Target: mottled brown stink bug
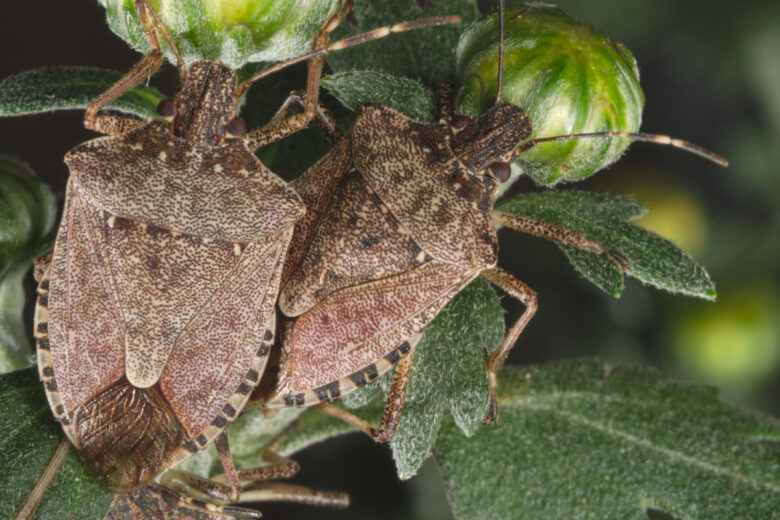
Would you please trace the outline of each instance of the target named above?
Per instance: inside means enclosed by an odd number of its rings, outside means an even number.
[[[98,113],[101,108],[154,73],[163,63],[157,31],[176,54],[175,45],[148,0],[134,0],[152,51],[86,109],[85,126],[106,135],[73,148],[65,158],[71,172],[62,220],[52,256],[38,263],[39,282],[35,321],[39,370],[52,409],[70,441],[83,453],[101,485],[119,492],[134,490],[214,441],[225,470],[226,484],[171,470],[162,481],[178,489],[177,480],[198,492],[225,501],[236,501],[241,493],[241,481],[257,481],[293,472],[291,462],[274,458],[272,466],[240,471],[235,470],[224,429],[238,416],[263,373],[276,328],[275,306],[284,259],[295,223],[305,212],[298,195],[257,160],[252,151],[305,127],[317,108],[317,94],[324,53],[304,56],[309,60],[308,100],[305,111],[249,133],[236,114],[236,100],[261,74],[237,86],[236,74],[220,62],[203,60],[186,67],[180,57],[177,62],[182,85],[175,97],[158,105],[159,120],[146,122]],[[402,30],[456,21],[458,17],[445,17],[380,29],[342,42],[342,46]],[[339,48],[328,45],[329,35],[351,7],[348,3],[321,28],[313,44],[316,49]],[[334,497],[313,492],[311,502],[327,504]],[[232,508],[230,514],[256,516],[256,512]],[[299,501],[305,500],[299,487],[289,493]],[[332,505],[343,505],[343,494]]]
[[[351,423],[380,441],[392,437],[398,423],[409,378],[415,346],[426,326],[460,290],[480,275],[525,305],[525,310],[486,362],[491,399],[485,422],[497,420],[496,373],[538,306],[535,291],[497,266],[498,245],[496,226],[503,226],[609,257],[625,271],[630,263],[623,255],[577,232],[534,219],[492,210],[500,184],[509,178],[509,161],[517,154],[546,139],[531,140],[531,122],[521,108],[500,101],[500,80],[498,94],[491,109],[474,119],[454,114],[452,88],[444,85],[440,91],[441,121],[432,124],[418,122],[385,105],[362,104],[353,127],[343,138],[335,132],[326,133],[335,146],[329,154],[291,184],[307,205],[307,215],[297,223],[283,274],[279,303],[281,314],[279,364],[266,374],[276,379],[263,382],[258,389],[269,408],[315,406]],[[381,423],[377,429],[330,403],[381,376],[398,363]],[[554,139],[573,139],[583,137],[620,137],[666,142],[669,138],[616,132],[562,136]],[[687,143],[674,140],[666,144],[691,148]],[[323,122],[321,128],[334,128],[333,122]]]
[[[236,116],[236,74],[218,61],[200,61],[187,68],[180,58],[178,65],[182,86],[174,98],[160,103],[157,110],[162,119],[146,122],[98,113],[102,107],[155,72],[163,64],[157,30],[175,51],[175,46],[147,0],[135,0],[152,51],[113,86],[87,107],[84,126],[107,135],[72,148],[65,158],[71,172],[59,231],[52,257],[39,282],[35,322],[39,371],[52,409],[71,442],[84,454],[100,483],[111,490],[128,491],[151,480],[160,470],[174,466],[215,440],[230,484],[193,480],[186,483],[220,499],[235,500],[240,493],[239,474],[233,466],[224,429],[240,413],[263,371],[275,331],[275,305],[283,261],[295,223],[305,212],[297,194],[256,159],[252,150],[286,134],[260,130],[243,135],[247,128]]]

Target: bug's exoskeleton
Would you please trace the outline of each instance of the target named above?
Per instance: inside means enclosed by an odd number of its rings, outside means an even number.
[[[258,391],[267,408],[316,406],[358,427],[379,441],[392,437],[399,420],[416,344],[426,326],[461,289],[481,275],[527,307],[510,329],[500,346],[489,357],[486,364],[491,399],[485,422],[497,421],[496,372],[538,307],[535,291],[497,266],[498,246],[496,226],[504,226],[609,257],[625,271],[630,263],[623,255],[577,232],[527,217],[493,211],[493,202],[501,183],[509,179],[509,163],[515,155],[542,140],[529,141],[532,123],[521,108],[501,101],[499,92],[491,109],[474,119],[455,114],[452,87],[440,88],[440,122],[420,123],[385,105],[362,104],[353,128],[341,139],[336,132],[325,132],[335,144],[331,152],[291,184],[307,205],[307,215],[298,222],[285,266],[278,306],[284,318],[280,327],[280,359]],[[375,428],[329,403],[376,379],[398,364],[380,427]],[[643,139],[644,135],[618,132],[598,135]],[[321,128],[334,128],[332,121],[325,120]],[[568,139],[590,136],[564,136]]]

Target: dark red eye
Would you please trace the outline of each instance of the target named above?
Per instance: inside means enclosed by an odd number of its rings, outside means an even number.
[[[450,124],[453,129],[458,131],[462,130],[468,126],[471,121],[471,118],[461,115],[459,115],[452,118]]]
[[[239,137],[245,134],[247,129],[245,124],[239,117],[235,117],[230,121],[228,123],[225,129],[226,133],[233,137]]]
[[[180,123],[179,123],[174,126],[174,134],[178,136],[182,135],[183,131],[183,125]]]
[[[213,143],[215,144],[219,143],[220,139],[220,137],[218,134],[214,133],[211,137]]]
[[[165,99],[159,102],[156,109],[157,113],[162,117],[168,119],[172,119],[176,113],[176,109],[174,100],[169,98],[170,99]]]
[[[509,178],[511,173],[511,169],[509,164],[504,162],[495,162],[490,165],[490,170],[493,177],[501,183],[506,182]]]
[[[482,165],[481,161],[476,161],[474,165],[476,169],[480,169]]]

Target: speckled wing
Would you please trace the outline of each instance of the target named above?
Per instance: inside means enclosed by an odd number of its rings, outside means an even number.
[[[153,122],[127,134],[98,138],[76,146],[65,157],[72,173],[78,175],[83,196],[97,207],[116,215],[178,232],[235,242],[248,242],[258,237],[278,232],[303,214],[303,207],[299,197],[280,179],[262,165],[240,140],[229,140],[219,147],[193,146],[171,135],[167,125],[161,122]]]
[[[91,226],[96,217],[94,208],[80,199],[74,191],[71,178],[66,189],[65,204],[48,277],[49,290],[44,307],[48,306],[47,330],[52,366],[62,404],[68,417],[77,408],[97,395],[119,379],[124,374],[124,336],[122,313],[110,279],[110,271],[105,259],[100,253]]]
[[[333,293],[297,319],[283,345],[287,353],[290,377],[289,388],[296,392],[320,386],[344,377],[369,365],[388,353],[414,333],[423,329],[461,288],[473,278],[473,273],[460,267],[436,261],[432,261],[407,272]]]
[[[374,104],[361,105],[361,111],[350,134],[353,164],[366,179],[394,215],[406,226],[423,249],[435,258],[465,266],[472,266],[476,258],[488,265],[495,261],[494,228],[491,218],[492,190],[485,189],[484,180],[468,172],[449,148],[447,131],[442,125],[417,122],[386,106]]]
[[[251,384],[257,384],[264,368],[275,327],[275,307],[283,261],[292,233],[292,225],[287,230],[247,245],[236,266],[178,337],[160,379],[162,391],[185,429],[192,435],[204,429],[222,409],[234,393],[238,393],[235,409],[242,410],[251,389],[239,390],[243,377]]]

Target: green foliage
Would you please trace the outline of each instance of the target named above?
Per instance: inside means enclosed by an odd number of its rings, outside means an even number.
[[[54,421],[35,367],[0,376],[0,450],[3,455],[2,471],[0,471],[0,510],[9,518],[20,506],[38,480],[64,436],[60,425]],[[70,519],[77,520],[102,518],[114,495],[97,486],[74,450],[70,450],[62,468],[45,494],[35,519]]]
[[[497,205],[495,209],[527,216],[583,232],[591,239],[600,241],[629,258],[631,263],[628,274],[649,285],[672,292],[713,300],[716,296],[715,288],[705,269],[693,261],[690,256],[672,243],[644,229],[626,222],[644,215],[645,209],[631,198],[574,191],[537,193],[517,197]],[[619,267],[605,256],[561,246],[576,269],[597,286],[616,297],[622,292],[623,278]]]
[[[754,520],[775,518],[780,508],[780,423],[768,417],[742,412],[719,401],[712,389],[681,384],[649,369],[616,369],[590,361],[570,361],[535,367],[505,370],[500,377],[501,422],[495,427],[484,428],[470,439],[465,439],[452,423],[445,424],[434,449],[443,473],[449,498],[457,518],[606,518],[706,520],[717,518],[749,518]]]
[[[322,84],[340,101],[351,110],[356,111],[361,103],[379,103],[394,107],[402,111],[408,116],[417,120],[431,122],[435,121],[438,116],[438,110],[434,93],[419,83],[410,79],[393,76],[385,73],[368,71],[353,71],[333,74],[323,78]]]
[[[334,33],[334,39],[342,38],[389,24],[436,16],[459,15],[462,19],[461,23],[402,33],[378,41],[372,42],[329,55],[328,62],[335,72],[362,70],[382,71],[393,75],[417,80],[431,88],[436,88],[440,82],[453,82],[455,77],[455,51],[460,31],[477,16],[476,3],[463,0],[428,0],[424,2],[413,0],[396,0],[394,1],[356,2],[353,19],[357,19],[358,25],[343,24]]]
[[[84,109],[93,100],[118,80],[123,75],[114,71],[88,67],[55,67],[26,71],[7,78],[0,82],[0,116],[17,116],[70,109]],[[106,108],[143,118],[156,117],[156,106],[164,97],[158,90],[147,86],[138,86],[111,103]]]
[[[712,391],[676,384],[651,371],[604,368],[593,362],[569,362],[502,373],[499,390],[500,422],[496,428],[479,428],[488,398],[483,358],[502,338],[503,320],[497,296],[485,281],[478,279],[455,298],[428,328],[418,346],[405,409],[396,438],[391,443],[399,475],[407,479],[432,451],[443,468],[453,507],[459,518],[664,518],[770,518],[780,507],[778,495],[778,425],[768,419],[742,413],[717,401]],[[335,74],[325,78],[322,85],[353,111],[362,102],[384,102],[417,119],[436,120],[434,89],[439,81],[455,79],[454,51],[462,25],[393,36],[385,40],[328,56]],[[630,275],[652,286],[714,300],[715,290],[705,270],[672,243],[629,223],[645,210],[631,199],[580,192],[548,192],[521,196],[500,204],[496,209],[526,215],[582,231],[631,258]],[[63,435],[52,418],[37,375],[30,370],[0,377],[0,443],[5,449],[0,485],[0,511],[14,510],[34,484]],[[17,115],[83,107],[121,75],[96,69],[58,68],[21,73],[0,83],[0,115]],[[290,409],[270,419],[250,410],[229,428],[232,450],[240,466],[258,465],[264,446],[296,420],[299,426],[282,443],[280,451],[286,455],[353,428],[319,412]],[[112,498],[94,485],[73,452],[46,498],[39,517],[101,518]],[[476,16],[475,3],[464,0],[376,1],[356,5],[357,28],[343,27],[332,39],[398,21],[440,14],[462,14],[466,23]],[[261,151],[259,155],[272,170],[293,178],[328,150],[323,138],[303,133]],[[305,75],[299,71],[272,77],[251,90],[241,111],[250,128],[258,128],[268,119],[288,91],[303,86]],[[563,247],[576,270],[615,297],[623,290],[623,275],[612,260]],[[152,88],[138,87],[108,107],[141,117],[155,117],[155,105],[164,96]],[[344,400],[346,405],[364,405],[357,414],[377,425],[383,402],[378,393],[389,385],[390,376]],[[221,471],[213,446],[188,460],[181,468],[208,475]]]
[[[0,374],[28,366],[32,352],[29,336],[24,324],[23,311],[26,298],[23,281],[35,257],[51,248],[56,212],[56,203],[51,192],[25,163],[7,156],[0,156]]]

